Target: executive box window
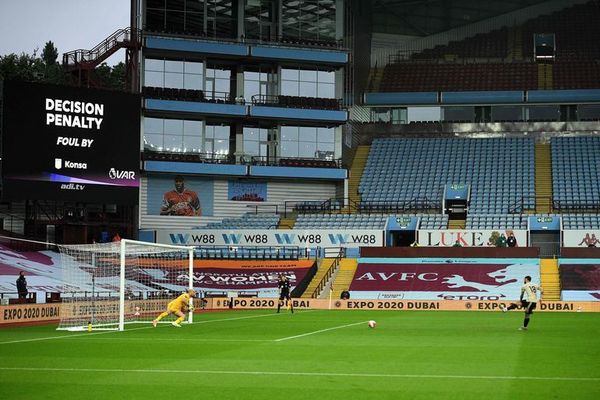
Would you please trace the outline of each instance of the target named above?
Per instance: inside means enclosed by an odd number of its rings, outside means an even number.
[[[267,72],[255,71],[244,71],[244,97],[247,102],[251,101],[252,96],[259,95],[263,96],[273,94],[276,83],[275,75]]]
[[[144,117],[144,146],[145,150],[160,152],[179,153],[185,153],[227,155],[229,152],[229,139],[230,127],[227,125],[206,125],[203,121],[155,118]]]
[[[156,87],[203,90],[204,70],[203,62],[189,61],[181,61],[158,59],[154,59],[146,58],[144,65],[144,86],[151,87]]]
[[[230,96],[231,86],[231,77],[232,75],[230,70],[217,67],[206,68],[206,77],[205,90],[207,98],[226,99]]]
[[[336,36],[335,33],[335,22],[336,10],[335,8],[336,0],[282,0],[282,26],[284,39],[296,39],[302,41],[318,40],[319,41],[334,41]]]
[[[303,127],[286,126],[282,126],[280,136],[281,140],[280,151],[280,157],[303,158],[326,158],[325,155],[333,155],[335,148],[335,128],[329,128]]]
[[[176,33],[180,33],[200,35],[204,35],[204,2],[197,0],[147,0],[146,5],[146,10],[145,29],[152,31],[164,31]]]
[[[281,68],[281,95],[292,96],[312,97],[319,98],[335,98],[335,71],[325,71],[309,70]]]
[[[253,39],[257,40],[270,41],[274,39],[277,31],[276,17],[277,13],[277,0],[246,0],[244,14],[244,34],[247,39]]]
[[[204,121],[167,119],[144,117],[144,148],[151,151],[162,152],[185,153],[201,153],[206,152],[203,142]]]
[[[206,0],[206,16],[207,36],[218,38],[231,38],[236,36],[236,20],[233,14],[233,1],[229,0]]]

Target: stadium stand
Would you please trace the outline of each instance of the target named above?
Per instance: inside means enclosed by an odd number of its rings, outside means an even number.
[[[212,222],[203,227],[198,227],[202,229],[275,229],[279,222],[279,215],[275,214],[265,213],[252,214],[248,213],[238,218],[225,218],[220,222]]]
[[[512,215],[468,215],[466,221],[466,229],[527,229],[527,218],[520,214],[516,215]]]
[[[510,205],[523,204],[527,208],[534,208],[534,141],[526,138],[488,139],[450,139],[446,138],[426,139],[387,138],[374,140],[359,188],[363,202],[369,203],[409,201],[413,199],[428,199],[432,208],[440,208],[445,184],[463,183],[471,185],[471,197],[470,212],[478,214],[508,214]]]
[[[600,68],[598,62],[600,55],[600,49],[595,38],[600,37],[600,26],[596,23],[600,15],[600,4],[595,0],[546,15],[536,17],[520,25],[509,28],[505,27],[458,41],[452,41],[446,45],[441,45],[412,54],[407,60],[405,56],[397,57],[397,62],[385,66],[379,89],[383,92],[439,91],[502,90],[567,89],[596,88],[600,77]],[[533,62],[534,53],[533,38],[536,33],[553,33],[556,41],[555,64],[548,64],[553,76],[551,87],[540,86],[543,76],[538,76],[538,65]]]
[[[563,210],[572,210],[583,209],[596,210],[600,209],[600,137],[590,137],[555,137],[551,139],[553,182],[553,198],[556,208]]]
[[[600,229],[600,215],[594,214],[576,214],[570,215],[566,214],[562,216],[562,223],[563,229]]]
[[[344,229],[384,229],[387,220],[387,216],[379,214],[302,214],[298,216],[294,229],[325,229],[329,228]]]

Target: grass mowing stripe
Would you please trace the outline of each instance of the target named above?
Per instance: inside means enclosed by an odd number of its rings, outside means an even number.
[[[320,333],[328,331],[335,330],[367,323],[369,321],[362,321],[360,322],[359,322],[328,328],[323,329],[306,333],[277,339],[273,340],[276,342],[279,342],[303,337]]]
[[[93,332],[89,332],[78,334],[44,337],[40,338],[36,338],[16,340],[10,341],[0,342],[0,345],[7,344],[11,344],[24,343],[48,340],[67,339],[75,337],[97,335],[121,332],[117,330],[113,330],[111,331]],[[270,313],[268,314],[264,314],[240,317],[218,319],[198,321],[193,323],[192,326],[194,325],[210,323],[216,322],[240,320],[273,316],[278,315],[274,313]],[[152,325],[147,327],[135,328],[128,328],[125,332],[144,329],[153,329]],[[167,327],[167,324],[165,324],[158,327]]]
[[[0,367],[0,371],[62,372],[83,373],[139,373],[160,374],[164,373],[175,374],[205,374],[228,375],[260,375],[293,376],[336,377],[365,378],[387,378],[410,379],[448,379],[471,380],[514,380],[519,381],[524,380],[559,381],[587,381],[596,382],[600,381],[600,377],[561,377],[549,376],[545,377],[541,376],[505,376],[483,375],[446,375],[424,374],[395,374],[373,373],[351,373],[317,372],[296,372],[274,371],[243,371],[221,370],[182,370],[160,369],[121,369],[87,368],[54,368],[32,367]]]

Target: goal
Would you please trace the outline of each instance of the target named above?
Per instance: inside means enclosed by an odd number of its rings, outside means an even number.
[[[193,287],[193,265],[194,247],[157,244],[124,239],[119,242],[103,243],[87,245],[59,245],[62,260],[63,282],[61,316],[58,330],[124,330],[126,325],[137,323],[149,323],[161,312],[165,310],[168,303],[186,290]],[[192,324],[193,314],[193,299],[191,299],[187,322]]]

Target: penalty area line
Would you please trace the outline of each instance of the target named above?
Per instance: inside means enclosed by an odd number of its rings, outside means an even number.
[[[337,377],[346,378],[385,378],[408,379],[439,379],[462,380],[495,380],[518,381],[536,380],[541,381],[565,381],[600,382],[600,377],[593,377],[523,376],[481,375],[407,374],[363,373],[314,372],[256,371],[209,370],[154,369],[122,369],[100,368],[55,368],[33,367],[0,367],[0,371],[41,372],[95,373],[125,373],[158,374],[202,374],[225,375],[247,375],[258,376],[262,375],[273,376]]]
[[[79,337],[99,335],[122,332],[117,330],[106,330],[108,331],[94,332],[89,332],[74,334],[69,334],[58,336],[41,337],[39,338],[23,339],[0,342],[0,345],[11,344],[25,343],[49,340],[54,340],[67,339]],[[264,314],[240,317],[227,318],[204,320],[194,322],[190,325],[186,326],[192,327],[196,325],[219,322],[226,321],[230,321],[266,317],[280,315],[282,314],[268,313],[270,314]],[[150,325],[136,328],[127,328],[124,332],[147,329],[157,329]],[[170,323],[160,324],[159,328],[167,327]],[[301,313],[313,312],[317,310],[306,310]],[[147,324],[151,324],[149,320]]]
[[[369,321],[360,321],[362,322],[357,322],[355,323],[338,326],[327,328],[302,334],[286,337],[273,340],[276,342],[279,342],[294,339],[308,336],[316,334],[333,330],[342,329],[348,327],[355,326],[361,324],[367,323]]]

